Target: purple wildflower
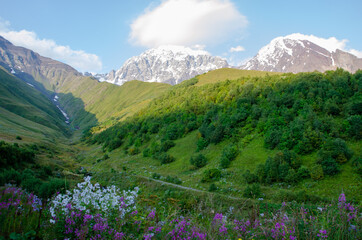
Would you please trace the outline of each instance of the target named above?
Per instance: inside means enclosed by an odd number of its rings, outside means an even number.
[[[155,217],[155,211],[152,210],[147,217],[147,218],[152,219],[156,218]]]
[[[325,239],[328,237],[327,232],[326,230],[321,229],[317,235],[319,237],[322,239],[326,238]]]

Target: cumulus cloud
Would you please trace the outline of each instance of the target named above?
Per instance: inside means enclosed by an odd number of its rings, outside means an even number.
[[[307,40],[316,44],[322,47],[331,52],[333,52],[339,49],[343,51],[348,52],[360,58],[362,58],[362,52],[351,48],[347,47],[347,44],[348,40],[346,39],[338,40],[337,38],[333,37],[327,38],[323,38],[317,37],[313,35],[306,35],[299,33],[295,33],[287,36],[285,37],[287,38],[299,40]]]
[[[229,0],[168,0],[162,2],[160,5],[151,9],[147,9],[144,13],[134,20],[130,26],[131,30],[129,38],[131,43],[138,45],[149,47],[157,47],[163,45],[182,45],[191,46],[197,44],[205,45],[206,44],[213,44],[221,42],[229,38],[234,35],[240,37],[243,31],[248,24],[247,18],[241,14]]]
[[[238,47],[231,47],[229,51],[230,52],[240,52],[245,51],[245,48],[241,46],[236,46]]]
[[[102,68],[102,63],[100,59],[97,55],[88,53],[82,50],[74,50],[67,46],[58,45],[54,40],[48,39],[40,39],[35,32],[25,30],[17,31],[10,31],[9,28],[10,24],[6,21],[0,21],[0,35],[2,36],[15,45],[24,47],[32,50],[38,53],[43,56],[51,58],[66,63],[80,71],[83,72],[87,71],[92,72],[99,72]]]

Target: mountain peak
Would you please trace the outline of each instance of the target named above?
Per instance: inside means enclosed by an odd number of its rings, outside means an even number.
[[[189,47],[182,46],[176,45],[164,45],[156,48],[153,48],[146,51],[145,53],[150,54],[156,54],[160,55],[170,53],[181,55],[188,55],[192,56],[205,55],[210,55],[207,51],[201,50],[196,50]]]
[[[244,64],[241,68],[249,70],[257,70],[279,72],[301,72],[334,70],[338,67],[342,67],[346,70],[353,72],[362,67],[362,60],[351,54],[343,51],[339,49],[338,40],[334,38],[325,39],[310,35],[304,35],[299,33],[295,33],[282,37],[275,38],[267,45],[261,48],[255,57]]]
[[[215,69],[228,67],[228,64],[226,60],[220,57],[211,56],[208,52],[201,50],[195,50],[191,48],[182,46],[168,45],[150,49],[137,56],[129,58],[119,70],[112,74],[108,74],[106,77],[106,81],[116,84],[121,85],[127,81],[136,80],[147,82],[155,82],[168,83],[174,85],[198,75]]]

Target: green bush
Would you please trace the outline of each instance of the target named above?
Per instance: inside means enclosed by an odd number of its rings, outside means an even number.
[[[205,156],[201,154],[196,155],[198,156],[192,156],[190,159],[190,164],[197,168],[201,168],[205,166],[206,166],[207,162],[207,160]]]
[[[331,158],[342,163],[349,160],[353,155],[353,153],[348,147],[345,141],[339,138],[335,138],[337,139],[330,139],[326,141],[322,148],[318,153],[319,157],[319,161],[322,163],[323,159]],[[343,159],[342,161],[340,160]]]
[[[354,116],[350,116],[347,120],[348,124],[347,130],[348,136],[349,136],[358,140],[362,139],[362,116],[360,115],[352,115]]]
[[[362,157],[360,156],[356,157],[355,157],[352,162],[352,165],[356,173],[358,173],[361,177],[362,175]]]
[[[339,173],[340,171],[340,169],[338,164],[333,158],[329,157],[324,159],[319,162],[322,166],[324,174],[327,175],[335,175]]]
[[[197,150],[196,150],[197,152],[206,148],[207,147],[209,143],[208,142],[205,138],[202,137],[198,139],[197,144]]]
[[[162,142],[161,141],[160,150],[160,151],[165,152],[166,152],[171,148],[175,146],[175,143],[171,140],[166,140]]]
[[[249,198],[257,198],[261,196],[261,192],[260,185],[261,184],[255,183],[251,185],[249,185],[244,189],[243,196]]]
[[[219,180],[221,177],[221,171],[219,169],[213,168],[214,169],[209,169],[204,171],[203,176],[201,182],[210,182]]]
[[[297,174],[298,177],[301,181],[301,179],[305,179],[310,178],[310,173],[309,169],[305,166],[302,166],[298,169]]]
[[[149,148],[145,148],[142,153],[143,157],[151,157],[152,156],[151,151]]]
[[[208,191],[213,192],[215,192],[217,190],[217,186],[213,183],[211,183],[209,187]]]
[[[265,135],[264,142],[265,147],[269,149],[273,149],[275,148],[279,145],[282,135],[282,130],[278,128],[277,129],[273,129],[268,131]]]
[[[289,169],[287,174],[285,178],[285,182],[290,183],[288,184],[293,184],[297,183],[299,179],[298,180],[298,176],[295,170],[293,169]]]
[[[182,185],[182,182],[179,178],[171,176],[167,176],[165,179],[166,182],[168,182],[180,185],[181,183]]]
[[[174,162],[176,159],[172,156],[168,154],[164,153],[160,154],[157,158],[161,163],[162,164],[166,164]]]
[[[258,176],[250,172],[250,170],[246,170],[246,171],[243,175],[244,180],[249,184],[258,182]]]
[[[223,150],[220,161],[220,167],[223,168],[228,168],[230,165],[231,161],[233,161],[236,157],[238,154],[238,152],[237,147],[231,144],[231,145],[226,146]]]
[[[318,180],[323,179],[324,176],[323,169],[322,165],[318,164],[317,164],[313,166],[310,171],[311,178],[314,180]]]
[[[130,155],[137,155],[140,151],[137,147],[133,146],[131,147],[127,150],[127,153]]]
[[[153,179],[160,179],[161,177],[161,175],[157,173],[153,173],[152,176]]]

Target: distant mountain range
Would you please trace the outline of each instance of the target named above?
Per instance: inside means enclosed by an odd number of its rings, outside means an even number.
[[[173,85],[177,84],[183,81],[212,70],[231,67],[226,60],[220,57],[210,55],[208,52],[201,50],[194,50],[188,47],[176,46],[164,46],[156,48],[150,49],[139,55],[129,58],[120,69],[111,71],[107,74],[94,74],[86,73],[83,75],[93,77],[102,82],[107,82],[122,86],[125,82],[136,80],[147,82],[152,82],[167,83]],[[362,68],[362,59],[339,49],[334,49],[322,43],[311,40],[309,36],[298,34],[292,34],[287,36],[275,38],[267,45],[260,49],[257,55],[238,68],[246,70],[254,70],[276,72],[308,72],[316,70],[322,72],[339,68],[352,72]],[[44,85],[45,89],[52,90],[56,85],[57,89],[67,77],[81,77],[81,74],[71,67],[67,65],[42,56],[27,49],[15,46],[0,36],[0,64],[17,74],[27,73],[35,76],[36,80]]]
[[[106,81],[114,84],[121,85],[128,81],[137,80],[148,82],[160,82],[174,85],[198,75],[215,69],[231,67],[225,59],[215,56],[211,56],[208,52],[200,50],[194,50],[186,47],[176,46],[162,46],[162,47],[150,49],[138,56],[132,57],[127,60],[120,69],[111,71],[107,74],[95,74],[85,73],[85,75],[94,77],[100,81]],[[246,70],[255,70],[275,72],[304,72],[334,70],[339,67],[351,72],[362,69],[362,59],[339,49],[333,49],[318,42],[313,42],[308,36],[300,34],[292,34],[287,36],[275,38],[267,45],[261,48],[255,57],[254,57],[241,66],[235,67]]]
[[[176,46],[163,46],[156,48],[150,49],[138,56],[132,57],[126,61],[120,69],[116,71],[111,71],[109,74],[103,75],[98,74],[93,76],[101,81],[105,81],[119,85],[132,80],[138,80],[146,82],[158,82],[167,83],[174,85],[198,75],[215,69],[224,68],[229,66],[226,60],[220,57],[211,56],[208,52],[200,50],[194,50],[188,47]]]
[[[329,46],[312,41],[309,37],[301,34],[293,34],[286,36],[273,39],[269,44],[260,49],[257,55],[240,67],[241,69],[250,70],[256,70],[278,72],[291,72],[295,73],[300,72],[309,72],[317,70],[318,71],[323,72],[327,70],[334,70],[337,68],[342,68],[350,72],[354,72],[359,69],[362,69],[362,59],[339,49],[334,49]]]

